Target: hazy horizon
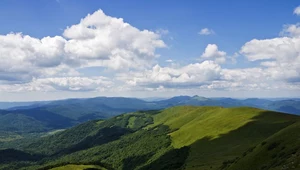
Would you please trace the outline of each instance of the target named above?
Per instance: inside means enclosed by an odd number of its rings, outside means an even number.
[[[197,96],[206,98],[210,99],[221,98],[228,98],[240,100],[249,99],[260,99],[275,100],[294,99],[300,99],[300,97],[299,96],[293,97],[234,97],[218,96],[212,97],[197,95],[175,95],[173,96],[164,96],[158,97],[160,96],[144,97],[125,96],[99,96],[81,97],[71,97],[51,99],[51,98],[47,100],[48,99],[42,100],[0,100],[0,102],[4,102],[2,103],[9,102],[48,102],[65,100],[76,99],[82,99],[99,98],[103,97],[112,98],[114,97],[119,98],[134,98],[148,101],[163,100],[173,98],[175,97],[186,96],[192,97]]]

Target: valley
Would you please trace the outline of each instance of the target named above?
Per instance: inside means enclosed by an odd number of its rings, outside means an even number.
[[[218,106],[176,106],[165,109],[133,112],[116,116],[105,120],[92,120],[69,129],[29,141],[24,142],[15,149],[7,150],[2,150],[1,168],[13,167],[11,169],[58,169],[71,166],[94,166],[99,169],[158,169],[199,169],[203,170],[214,169],[231,170],[246,169],[281,169],[285,167],[300,167],[299,157],[300,151],[299,135],[300,121],[300,116],[247,107],[240,107],[226,108]]]

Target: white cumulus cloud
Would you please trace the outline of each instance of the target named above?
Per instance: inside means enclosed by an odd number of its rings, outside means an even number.
[[[94,66],[99,66],[116,70],[125,69],[138,69],[152,66],[153,61],[158,57],[155,49],[167,47],[158,33],[147,30],[140,30],[123,21],[124,19],[107,16],[101,9],[91,14],[89,14],[77,24],[69,27],[64,30],[63,36],[46,37],[42,38],[36,38],[20,33],[12,33],[5,35],[0,35],[0,83],[26,83],[34,79],[53,77],[77,76],[80,74],[75,70],[78,68]]]
[[[35,77],[41,77],[52,76],[56,74],[55,71],[59,74],[62,70],[64,75],[75,75],[77,74],[75,70],[69,67],[64,64],[67,59],[64,55],[64,48],[66,41],[65,39],[59,36],[51,37],[45,37],[41,39],[34,38],[27,35],[23,35],[20,33],[12,33],[5,35],[0,35],[0,82],[11,82],[26,82],[30,80]]]
[[[158,29],[157,31],[141,30],[127,23],[121,18],[117,18],[106,15],[101,9],[81,19],[79,23],[67,27],[62,35],[51,37],[36,38],[20,33],[12,33],[5,35],[0,35],[0,92],[47,91],[135,91],[166,91],[175,89],[223,90],[241,91],[256,90],[266,90],[283,89],[300,90],[300,24],[284,25],[279,37],[267,39],[254,39],[245,43],[233,57],[229,57],[225,51],[221,51],[216,44],[208,44],[201,56],[201,62],[189,63],[181,66],[179,59],[169,58],[163,63],[171,66],[162,66],[156,63],[159,56],[156,51],[167,46],[160,36],[168,34],[167,30]],[[250,62],[254,64],[247,68],[221,68],[221,64],[225,63],[228,58],[234,60],[238,56],[244,56]],[[101,72],[96,77],[88,77],[76,70],[80,68],[93,66],[102,67],[110,71],[110,78],[101,76]],[[198,33],[202,35],[214,34],[213,30],[205,28]]]
[[[300,6],[299,6],[295,8],[293,13],[296,15],[300,16]]]
[[[222,51],[219,51],[218,46],[215,44],[208,44],[204,52],[201,56],[202,58],[207,59],[213,60],[217,63],[224,63],[226,60],[226,52]]]
[[[140,68],[148,65],[151,61],[157,57],[155,50],[158,48],[162,48],[166,47],[165,43],[160,39],[160,35],[148,30],[140,30],[123,21],[123,18],[116,18],[108,16],[100,9],[92,14],[87,15],[85,18],[81,19],[80,23],[67,28],[63,34],[68,40],[65,47],[66,53],[76,60],[82,60],[87,61],[87,65],[96,66],[94,65],[103,66],[115,69],[134,68]]]
[[[161,86],[165,87],[184,88],[184,87],[199,86],[220,78],[221,67],[213,61],[203,61],[205,62],[191,64],[178,68],[162,67],[156,64],[151,70],[147,70],[143,72],[133,72],[119,75],[119,79],[127,82],[127,84],[134,86],[157,87]]]
[[[201,29],[198,33],[200,35],[208,35],[215,34],[215,33],[212,29],[206,28]]]
[[[36,91],[46,91],[44,92],[51,91],[98,91],[107,90],[115,84],[108,79],[109,78],[103,77],[64,77],[56,78],[58,77],[54,78],[48,78],[34,79],[30,82],[22,84],[5,85],[0,85],[0,91],[15,92]]]
[[[295,37],[300,37],[300,23],[295,24],[285,25],[283,30],[281,31],[280,35],[284,36]]]
[[[247,57],[248,60],[253,61],[261,61],[261,65],[265,67],[263,71],[267,73],[275,80],[282,80],[291,82],[296,81],[300,81],[300,37],[281,37],[279,38],[267,39],[263,40],[259,40],[255,39],[248,42],[242,47],[240,53]]]

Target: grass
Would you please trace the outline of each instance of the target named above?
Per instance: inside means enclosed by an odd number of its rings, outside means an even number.
[[[72,164],[98,165],[110,169],[131,170],[136,169],[147,170],[154,169],[158,170],[163,169],[209,170],[213,169],[220,170],[252,170],[271,169],[275,170],[280,169],[284,166],[290,169],[299,164],[300,150],[299,134],[300,126],[299,116],[285,114],[246,107],[232,108],[212,107],[178,106],[159,111],[140,112],[125,114],[106,120],[96,121],[92,121],[50,136],[46,137],[39,141],[30,145],[29,151],[48,154],[50,156],[36,164],[32,163],[31,169],[38,167],[54,167],[59,165]],[[60,153],[52,158],[53,153]],[[31,167],[23,167],[27,170]]]
[[[169,126],[173,132],[169,134],[172,140],[172,145],[176,148],[180,148],[184,146],[190,146],[190,152],[185,164],[185,169],[199,169],[203,170],[208,169],[219,169],[224,163],[232,161],[239,157],[250,148],[256,145],[265,139],[295,122],[295,121],[300,119],[296,116],[267,111],[254,108],[243,107],[237,108],[207,107],[200,107],[180,106],[167,109],[154,116],[154,125],[159,124],[163,124]]]
[[[104,122],[104,120],[100,120],[95,123],[99,125],[103,122]]]
[[[220,137],[220,135],[225,134],[242,126],[254,120],[251,119],[259,115],[261,111],[257,109],[253,108],[232,108],[210,107],[195,107],[181,106],[167,109],[160,114],[155,117],[154,121],[157,125],[161,123],[170,127],[174,132],[170,134],[172,138],[173,146],[176,148],[180,148],[184,146],[188,146],[200,139],[205,137],[209,137],[213,139]]]
[[[135,124],[135,120],[138,118],[133,116],[129,118],[127,127],[132,128],[134,128]]]
[[[246,155],[239,160],[228,168],[228,170],[232,170],[239,169],[243,168],[244,170],[261,169],[279,170],[284,169],[300,169],[300,136],[299,131],[300,127],[300,123],[298,122],[276,133],[256,146],[254,150],[250,153]]]

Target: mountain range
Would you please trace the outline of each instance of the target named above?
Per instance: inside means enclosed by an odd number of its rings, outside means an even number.
[[[41,102],[14,103],[14,107],[11,107],[4,110],[0,110],[0,122],[2,125],[0,128],[0,134],[11,132],[15,134],[33,133],[37,133],[60,129],[65,129],[89,120],[100,119],[105,119],[125,113],[146,110],[157,110],[175,106],[180,106],[184,105],[189,106],[219,106],[228,108],[233,107],[241,107],[243,106],[259,108],[268,110],[277,111],[293,114],[300,114],[300,99],[283,99],[275,100],[254,98],[244,99],[220,98],[208,98],[197,96],[177,96],[169,99],[151,101],[147,101],[135,98],[113,97],[102,97],[82,99],[71,99],[55,101]],[[5,107],[12,106],[12,104],[9,104]],[[1,106],[5,106],[3,102]]]
[[[136,170],[164,170],[168,169],[205,170],[257,170],[300,169],[300,142],[299,138],[300,122],[300,116],[248,107],[240,107],[226,108],[218,106],[175,106],[160,110],[141,111],[118,115],[105,120],[92,120],[62,131],[19,144],[18,148],[0,150],[0,169],[24,169],[28,170],[45,169],[59,170],[64,169],[79,169]]]

